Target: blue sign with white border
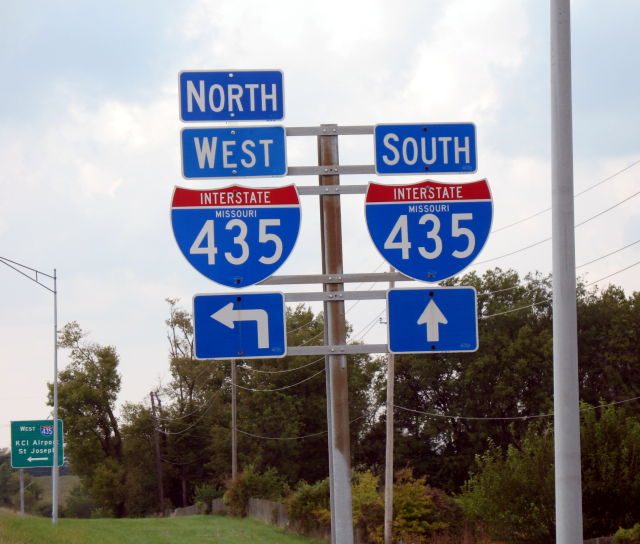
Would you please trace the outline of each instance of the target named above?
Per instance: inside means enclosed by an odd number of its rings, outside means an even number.
[[[421,289],[393,289],[388,291],[387,298],[389,351],[393,353],[472,352],[478,350],[477,309],[476,290],[472,287],[433,287]]]
[[[193,190],[176,187],[172,199],[171,220],[175,239],[181,251],[190,264],[209,279],[226,286],[240,288],[255,284],[273,274],[291,254],[299,233],[301,220],[301,207],[296,187],[292,184],[284,187],[274,188],[250,188],[237,185],[213,190]]]
[[[388,185],[369,183],[365,201],[365,210],[367,226],[373,242],[383,258],[399,271],[412,278],[428,282],[437,282],[452,276],[464,269],[474,260],[482,249],[489,235],[493,213],[492,200],[487,180],[465,183],[440,183],[427,180],[419,183],[404,185]]]
[[[260,127],[206,128],[184,128],[181,133],[182,174],[185,179],[238,178],[251,177],[275,177],[287,175],[286,142],[285,128],[281,126],[262,126]]]
[[[284,295],[280,293],[244,293],[240,294],[205,294],[195,295],[193,299],[193,310],[195,355],[197,359],[278,358],[286,355],[286,336]]]
[[[283,72],[279,70],[228,70],[226,71],[184,71],[179,74],[180,114],[181,120],[187,122],[210,121],[265,121],[282,120],[284,116]]]
[[[441,174],[460,173],[474,173],[477,169],[476,136],[475,125],[471,123],[436,123],[432,124],[379,124],[374,127],[375,170],[378,175],[395,174],[412,174],[437,173]]]

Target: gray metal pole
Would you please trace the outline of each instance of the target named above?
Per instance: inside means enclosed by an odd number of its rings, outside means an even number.
[[[394,442],[394,393],[395,371],[395,358],[393,353],[389,353],[387,359],[387,386],[386,409],[386,436],[385,459],[384,521],[384,544],[392,544],[393,504],[394,464],[393,462]],[[389,281],[389,290],[395,286],[395,282]],[[389,270],[392,274],[395,270],[392,266]]]
[[[20,467],[19,472],[19,484],[20,488],[19,492],[20,502],[20,515],[24,517],[25,511],[25,497],[24,474],[24,469]]]
[[[237,385],[236,361],[234,358],[231,362],[232,397],[232,404],[231,408],[232,414],[232,480],[236,481],[238,473],[237,450]]]
[[[329,355],[329,374],[327,378],[331,391],[330,397],[331,409],[329,452],[333,476],[331,521],[334,544],[353,544],[353,538],[349,420],[347,364],[346,355]],[[323,274],[343,274],[343,269],[340,195],[320,195],[322,240]],[[346,345],[346,325],[344,301],[331,301],[326,305],[325,326],[329,345]],[[339,164],[338,143],[337,135],[320,135],[318,139],[318,157],[320,166],[330,166]],[[340,185],[339,175],[321,175],[319,181],[321,186]],[[324,284],[324,291],[343,291],[343,284]],[[331,125],[321,125],[329,132]]]
[[[570,0],[551,0],[551,72],[552,182],[553,336],[555,471],[556,525],[556,543],[561,544],[582,544],[583,540],[578,369],[576,290],[574,222],[571,69],[570,24]]]
[[[58,431],[58,355],[57,326],[57,278],[56,269],[54,269],[53,274],[54,315],[54,372],[53,395],[53,464],[51,473],[52,475],[52,523],[57,525],[58,517],[59,487],[59,476],[58,461],[59,451],[58,444],[59,440]]]

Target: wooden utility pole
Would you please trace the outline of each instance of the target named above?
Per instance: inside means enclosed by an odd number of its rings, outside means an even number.
[[[237,478],[238,473],[237,450],[237,388],[236,384],[237,380],[236,365],[236,361],[234,358],[231,362],[232,399],[231,408],[232,420],[231,424],[232,440],[232,479],[234,482]]]
[[[154,399],[154,394],[153,390],[150,394],[151,404],[152,422],[154,430],[154,446],[155,450],[156,472],[158,489],[159,511],[164,516],[164,498],[163,483],[161,463],[158,420],[156,414],[156,409]]]

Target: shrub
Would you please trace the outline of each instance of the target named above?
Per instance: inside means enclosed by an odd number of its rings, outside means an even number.
[[[95,505],[86,491],[81,485],[76,485],[71,490],[66,500],[61,512],[61,517],[80,518],[90,518]]]
[[[275,501],[280,501],[288,494],[289,489],[283,477],[278,474],[275,468],[271,468],[261,474],[255,471],[254,467],[250,465],[245,471],[238,476],[236,480],[229,480],[226,485],[226,491],[223,497],[223,501],[229,508],[229,513],[234,516],[241,517],[245,517],[247,513],[248,502],[250,498],[258,498]]]
[[[48,501],[38,503],[35,509],[36,514],[44,517],[48,517],[52,515],[52,503]]]
[[[407,544],[420,544],[429,542],[429,538],[438,532],[449,527],[445,513],[437,509],[436,496],[441,505],[447,504],[447,508],[455,510],[450,500],[445,501],[445,495],[441,492],[435,490],[426,484],[426,477],[415,478],[411,469],[405,469],[396,473],[396,482],[394,486],[394,495],[393,506],[394,510],[393,529],[393,539]]]
[[[201,484],[196,486],[194,494],[194,501],[198,508],[199,513],[209,514],[211,510],[212,501],[217,498],[221,497],[223,495],[223,491],[217,487],[210,484]]]
[[[329,505],[330,501],[329,480],[325,479],[314,484],[310,484],[303,482],[299,485],[295,493],[290,496],[287,501],[287,507],[289,518],[294,527],[303,532],[308,532],[329,527],[330,525]]]
[[[629,529],[625,529],[621,528],[615,533],[613,539],[615,544],[640,544],[640,523],[636,523],[633,527]]]
[[[394,511],[393,532],[394,542],[402,542],[406,544],[419,544],[430,542],[430,538],[445,529],[457,529],[461,534],[462,514],[460,509],[454,501],[439,490],[432,488],[426,484],[426,477],[414,478],[411,470],[407,469],[397,473],[397,481],[394,487]],[[369,471],[352,473],[352,484],[353,524],[362,530],[367,542],[378,544],[383,543],[384,501],[377,477]],[[294,526],[304,533],[330,527],[329,494],[329,480],[325,479],[315,484],[302,483],[287,502],[289,517]]]

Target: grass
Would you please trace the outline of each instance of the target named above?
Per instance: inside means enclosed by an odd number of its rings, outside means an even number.
[[[48,518],[27,516],[21,517],[16,513],[6,510],[0,510],[0,544],[178,544],[318,544],[318,541],[290,534],[254,520],[215,516],[194,516],[170,518],[122,519],[94,519],[90,520],[68,519],[59,519],[55,527]]]

